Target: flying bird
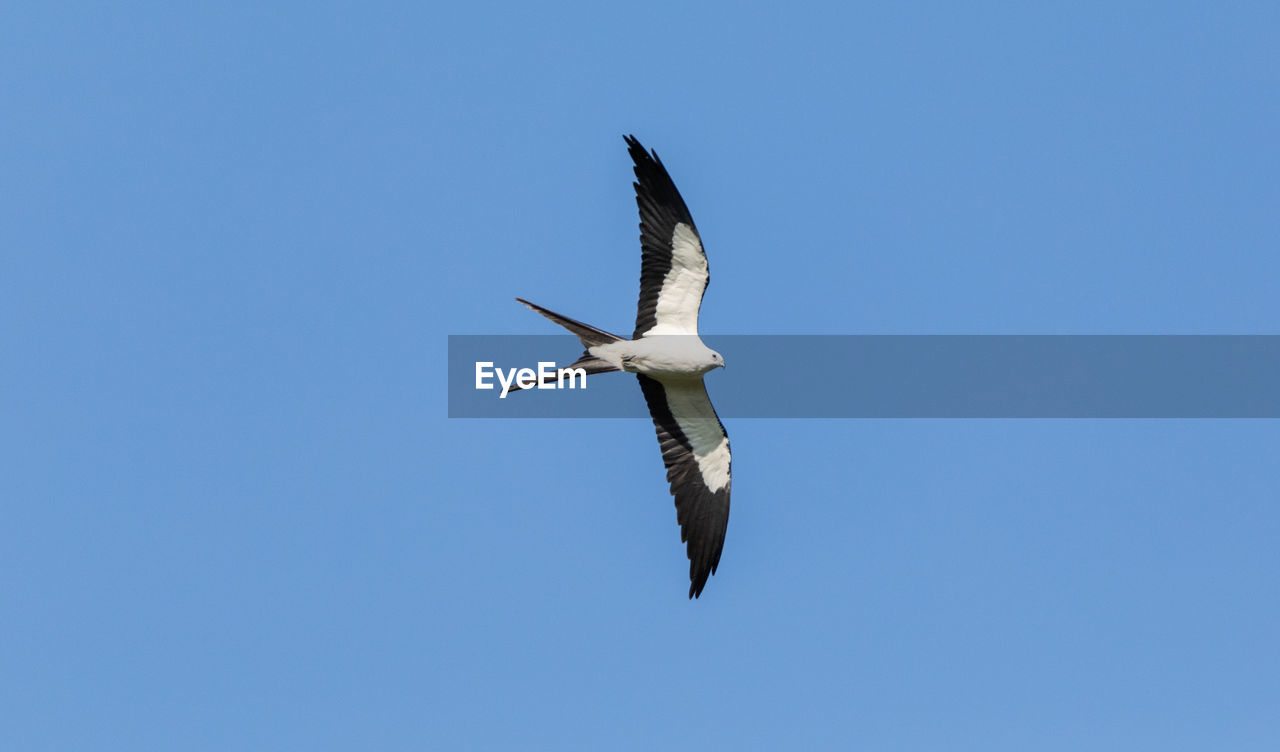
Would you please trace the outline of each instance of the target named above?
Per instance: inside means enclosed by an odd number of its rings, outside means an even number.
[[[634,334],[629,340],[577,321],[518,297],[518,301],[575,334],[587,350],[570,368],[582,368],[587,375],[618,371],[636,374],[653,420],[690,565],[690,598],[700,597],[709,576],[716,572],[723,548],[730,509],[731,455],[728,437],[710,401],[702,376],[725,365],[721,355],[707,347],[698,336],[698,314],[709,279],[709,267],[697,228],[683,199],[655,151],[647,151],[633,135],[625,137],[634,164],[636,201],[640,216],[641,268],[639,303]]]

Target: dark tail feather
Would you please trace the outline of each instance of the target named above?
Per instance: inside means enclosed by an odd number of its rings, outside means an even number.
[[[523,299],[517,297],[516,300],[531,309],[567,329],[576,335],[585,347],[589,347],[621,341],[623,338],[561,315]],[[617,370],[610,367],[608,370]]]
[[[565,368],[570,369],[582,368],[587,376],[603,373],[618,371],[618,368],[588,353],[583,354],[577,361]],[[518,384],[513,383],[508,389],[508,393],[522,390]],[[557,376],[553,376],[543,383],[553,383]]]

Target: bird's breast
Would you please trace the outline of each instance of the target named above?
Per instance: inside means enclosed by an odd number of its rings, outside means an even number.
[[[606,346],[610,350],[609,354],[617,356],[620,369],[630,372],[639,373],[657,378],[668,378],[699,376],[716,367],[710,357],[711,352],[696,335],[667,335],[642,338],[638,340],[614,343]]]

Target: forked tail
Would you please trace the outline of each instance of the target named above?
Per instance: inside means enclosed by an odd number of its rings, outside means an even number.
[[[532,310],[567,329],[577,337],[588,350],[576,361],[566,368],[573,369],[581,368],[588,375],[618,371],[617,367],[591,354],[588,348],[625,340],[618,336],[556,313],[538,305],[517,297],[516,300]],[[520,391],[519,385],[513,385],[508,391]]]

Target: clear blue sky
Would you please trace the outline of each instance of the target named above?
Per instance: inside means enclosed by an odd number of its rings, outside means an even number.
[[[735,451],[734,508],[720,573],[694,603],[652,427],[640,420],[464,421],[445,418],[444,352],[448,333],[552,333],[551,325],[513,302],[517,294],[611,330],[630,330],[640,261],[624,133],[635,133],[667,162],[695,215],[714,269],[703,330],[727,333],[1277,333],[1280,320],[1280,13],[1274,3],[906,4],[582,3],[12,4],[0,15],[0,747],[13,750],[468,749],[1275,750],[1280,743],[1280,424],[1274,421],[729,420]]]

